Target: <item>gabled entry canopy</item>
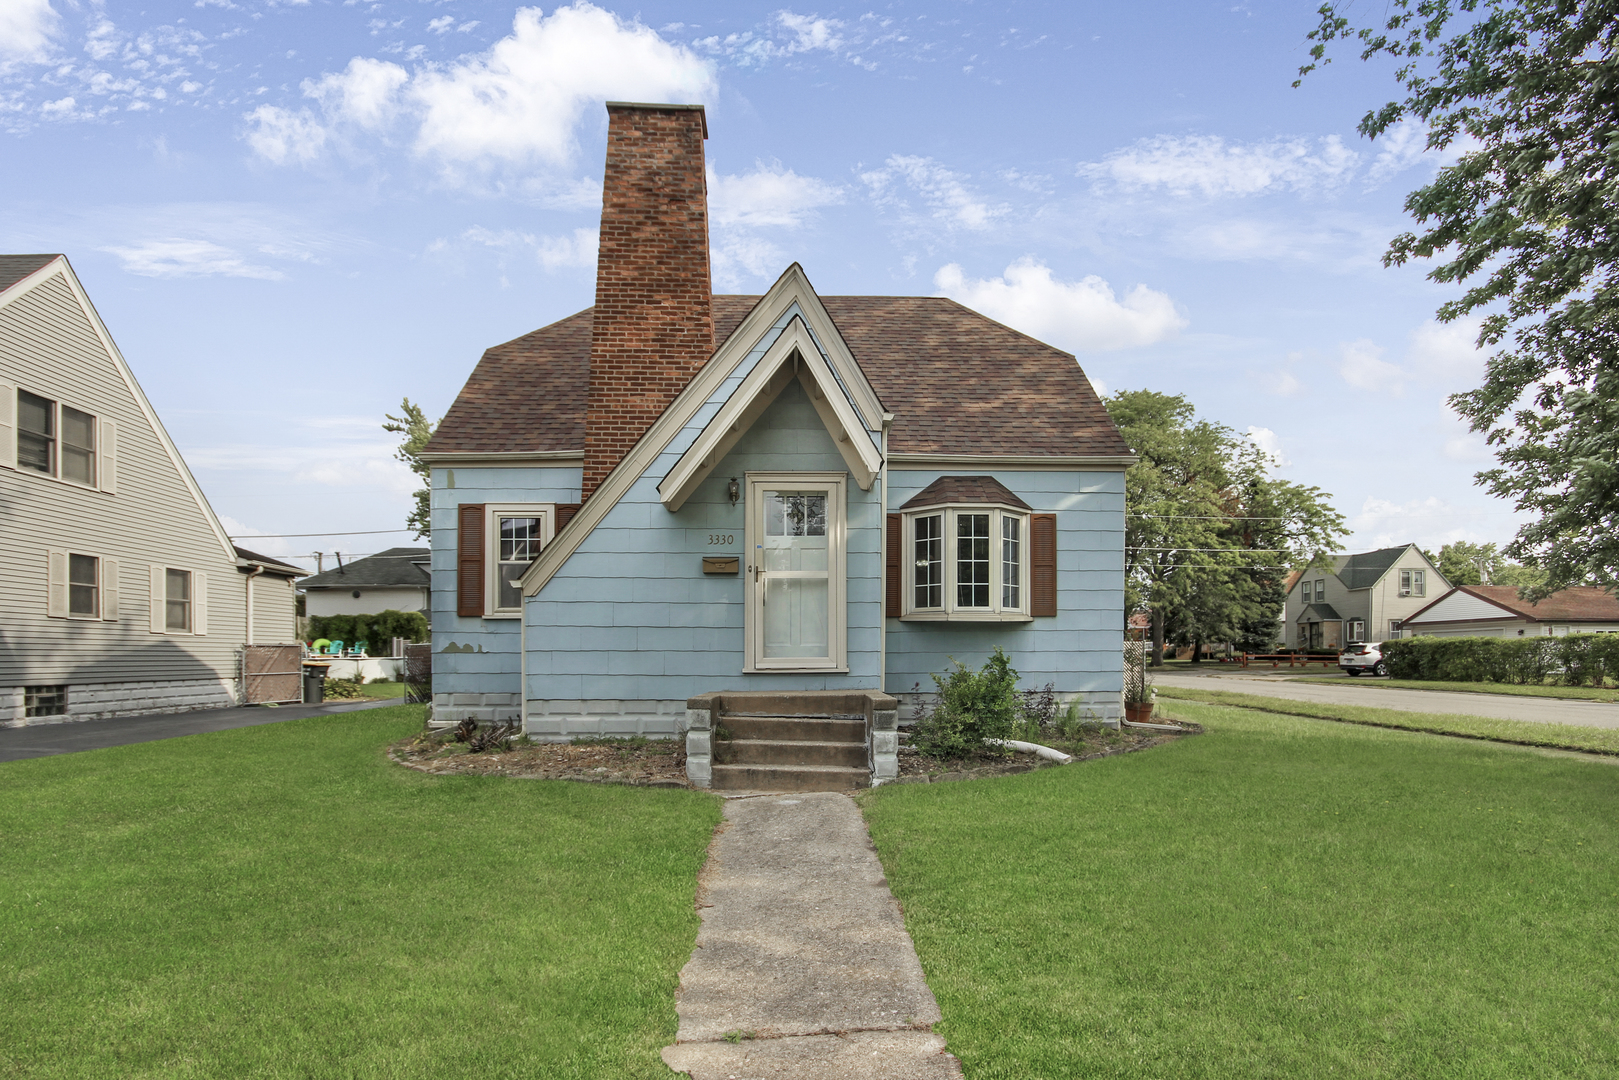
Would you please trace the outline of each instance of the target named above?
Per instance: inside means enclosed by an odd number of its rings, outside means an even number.
[[[861,490],[869,490],[881,467],[881,456],[853,406],[802,319],[797,315],[658,486],[659,498],[670,512],[678,511],[719,462],[795,378],[802,385]]]

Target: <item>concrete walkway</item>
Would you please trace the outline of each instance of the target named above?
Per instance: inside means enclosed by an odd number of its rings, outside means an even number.
[[[356,711],[404,703],[402,698],[350,702],[337,702],[311,706],[255,706],[32,725],[21,727],[0,727],[0,762],[48,756],[279,722],[304,717]]]
[[[857,807],[846,794],[797,793],[727,799],[723,825],[712,846],[698,885],[702,924],[691,960],[682,970],[677,1010],[680,1019],[676,1044],[662,1051],[667,1065],[698,1080],[766,1080],[782,1076],[801,1080],[926,1080],[961,1076],[959,1062],[944,1051],[944,1040],[928,1028],[941,1017]]]
[[[1587,701],[1490,694],[1416,690],[1379,686],[1376,680],[1290,678],[1259,674],[1213,673],[1206,675],[1176,674],[1152,674],[1152,681],[1159,686],[1218,690],[1310,702],[1351,705],[1415,712],[1454,714],[1603,728],[1619,728],[1619,705]]]

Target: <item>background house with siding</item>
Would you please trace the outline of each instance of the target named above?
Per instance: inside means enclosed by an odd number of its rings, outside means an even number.
[[[1334,555],[1330,569],[1312,568],[1300,573],[1289,589],[1284,609],[1284,648],[1338,648],[1353,641],[1378,641],[1401,637],[1403,622],[1450,587],[1439,571],[1413,543],[1359,554]]]
[[[431,580],[429,572],[431,549],[420,547],[395,547],[304,578],[297,585],[306,595],[305,615],[311,616],[376,614],[386,610],[418,611],[431,621]]]
[[[1619,598],[1601,587],[1576,587],[1556,592],[1536,602],[1520,600],[1516,586],[1457,586],[1405,620],[1405,627],[1412,636],[1486,636],[1490,637],[1559,636],[1572,633],[1619,632]]]
[[[1107,717],[1120,714],[1125,467],[1134,459],[1074,358],[940,297],[819,296],[796,264],[763,296],[711,295],[700,108],[611,105],[596,306],[486,352],[422,456],[432,467],[434,720],[519,718],[534,737],[616,734],[677,735],[685,726],[687,698],[716,691],[884,691],[905,696],[957,660],[976,666],[1001,645],[1031,688],[1045,685]],[[950,533],[931,549],[926,533],[937,527]],[[948,497],[915,500],[931,487]]]
[[[293,642],[294,580],[303,571],[231,544],[63,255],[0,255],[0,529],[4,529],[6,558],[0,561],[0,723],[79,719],[232,705],[240,698],[240,651],[245,644]]]

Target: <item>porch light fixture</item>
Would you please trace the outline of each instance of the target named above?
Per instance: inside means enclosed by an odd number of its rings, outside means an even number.
[[[737,478],[731,477],[727,487],[727,493],[730,503],[734,506],[738,501],[740,494],[739,484]]]

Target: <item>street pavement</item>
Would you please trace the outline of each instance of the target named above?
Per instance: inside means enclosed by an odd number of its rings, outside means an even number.
[[[364,710],[403,703],[403,698],[353,702],[337,702],[308,706],[254,706],[33,725],[22,727],[0,727],[0,762],[55,755],[273,723],[299,718]]]
[[[1385,708],[1402,711],[1453,714],[1613,729],[1619,728],[1619,705],[1587,701],[1489,694],[1401,689],[1378,685],[1382,680],[1364,676],[1353,680],[1347,677],[1287,676],[1214,669],[1206,673],[1152,674],[1151,679],[1158,686],[1217,690],[1309,702]]]

